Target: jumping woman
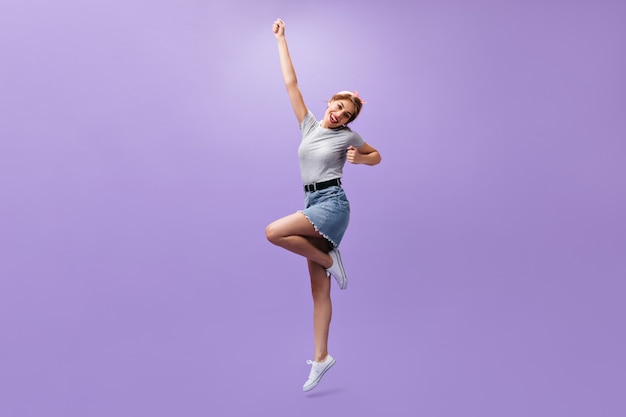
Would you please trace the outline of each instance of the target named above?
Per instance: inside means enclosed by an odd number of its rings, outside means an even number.
[[[318,121],[305,104],[297,80],[285,37],[285,23],[279,19],[273,23],[273,32],[277,40],[281,70],[289,98],[299,125],[302,137],[298,152],[301,176],[305,195],[305,208],[273,222],[266,227],[266,238],[274,244],[306,258],[310,277],[313,300],[314,330],[314,359],[306,362],[311,365],[309,377],[303,386],[304,392],[316,387],[322,377],[334,364],[335,360],[328,352],[328,338],[332,312],[330,275],[334,278],[341,289],[347,289],[348,280],[338,248],[349,222],[350,205],[341,184],[343,167],[346,161],[355,164],[377,165],[382,160],[379,152],[348,126],[360,113],[363,102],[356,92],[340,91],[330,98],[323,118]]]

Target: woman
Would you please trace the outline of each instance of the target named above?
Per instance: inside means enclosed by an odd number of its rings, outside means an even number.
[[[273,31],[278,43],[281,70],[289,98],[302,132],[302,140],[298,152],[301,174],[305,192],[306,208],[270,223],[266,229],[266,236],[270,242],[306,258],[311,282],[314,307],[314,360],[306,362],[312,366],[309,376],[303,387],[303,391],[309,391],[317,385],[324,373],[334,365],[335,360],[328,352],[328,337],[332,311],[329,276],[333,276],[341,289],[346,289],[348,281],[338,248],[349,221],[350,206],[341,185],[342,170],[346,160],[354,164],[377,165],[381,160],[380,152],[362,140],[361,136],[346,126],[358,116],[363,103],[356,92],[343,91],[334,95],[329,102],[322,121],[317,121],[304,102],[289,53],[285,36],[285,23],[279,19],[273,23]]]

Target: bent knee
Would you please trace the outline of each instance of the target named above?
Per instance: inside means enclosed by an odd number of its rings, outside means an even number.
[[[272,222],[271,224],[267,225],[265,229],[265,233],[267,240],[271,242],[272,243],[276,243],[281,236],[278,233]]]

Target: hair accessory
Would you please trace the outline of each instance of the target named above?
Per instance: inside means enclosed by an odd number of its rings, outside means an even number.
[[[358,91],[356,89],[353,93],[355,97],[356,96],[360,100],[363,105],[364,103],[365,105],[366,101],[362,99],[359,95]]]

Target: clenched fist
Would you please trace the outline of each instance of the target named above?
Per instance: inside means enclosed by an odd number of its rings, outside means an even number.
[[[355,147],[351,146],[347,147],[347,152],[346,157],[347,161],[353,164],[357,164],[361,163],[361,156],[362,156]]]
[[[285,23],[281,19],[277,19],[273,24],[273,31],[277,39],[284,36],[285,30]]]

